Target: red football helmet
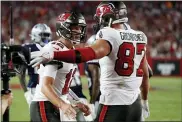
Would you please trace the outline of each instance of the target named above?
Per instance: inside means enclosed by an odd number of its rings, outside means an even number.
[[[56,28],[56,32],[58,36],[63,37],[69,40],[70,40],[75,43],[83,43],[85,41],[86,31],[86,23],[85,19],[81,13],[75,12],[66,12],[62,14],[57,17]],[[76,32],[72,30],[72,26],[77,26],[81,27],[81,32]],[[72,38],[75,36],[80,38],[76,40]]]
[[[125,4],[123,2],[117,1],[112,2],[104,1],[106,2],[101,2],[98,6],[96,10],[96,13],[94,17],[97,22],[97,25],[99,29],[106,26],[111,26],[111,24],[122,23],[124,23],[128,21],[127,14],[127,12]]]

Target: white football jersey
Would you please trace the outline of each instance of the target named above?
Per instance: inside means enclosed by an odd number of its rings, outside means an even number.
[[[100,82],[100,88],[101,92],[100,103],[107,105],[129,105],[133,103],[137,98],[140,92],[140,86],[142,82],[142,70],[140,67],[144,54],[146,50],[147,38],[143,32],[130,29],[126,30],[117,30],[113,28],[105,27],[98,32],[96,36],[96,39],[103,39],[108,41],[111,47],[111,51],[109,55],[100,59],[99,62],[101,71]]]
[[[79,69],[78,71],[77,69],[76,72],[74,75],[74,77],[71,83],[70,87],[72,87],[77,86],[82,84],[81,81]],[[76,65],[76,67],[78,70],[78,65]]]
[[[39,75],[39,83],[36,87],[36,90],[35,95],[33,101],[48,101],[48,99],[41,91],[42,84],[44,81],[43,82],[43,77],[48,76],[54,78],[53,89],[54,89],[56,94],[61,98],[62,98],[62,96],[67,94],[72,80],[77,69],[75,64],[68,63],[62,62],[62,65],[56,64],[58,65],[53,64],[49,64],[45,65],[46,66],[41,65],[38,71]],[[69,50],[64,44],[58,41],[53,41],[42,47],[48,50],[53,47],[55,50],[53,51],[60,51]]]
[[[86,43],[90,45],[94,44],[96,41],[96,35],[92,35],[87,41]],[[94,59],[94,60],[87,61],[88,64],[99,64],[99,60],[98,59]]]

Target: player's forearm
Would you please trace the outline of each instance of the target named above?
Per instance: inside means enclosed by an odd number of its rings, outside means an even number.
[[[89,47],[85,48],[81,48],[73,50],[64,51],[54,52],[54,58],[55,60],[59,60],[70,63],[80,63],[95,59],[96,57],[95,53],[93,49]]]
[[[25,74],[21,74],[23,75],[19,75],[20,83],[22,88],[24,92],[28,92],[27,91],[26,81]]]
[[[100,87],[99,76],[98,66],[97,66],[94,64],[89,64],[89,66],[88,67],[91,73],[93,80],[92,94],[90,102],[93,103],[96,101],[98,95],[99,95],[100,88],[99,85]]]
[[[148,99],[149,85],[149,79],[148,64],[146,58],[146,53],[144,56],[144,60],[142,65],[143,75],[142,83],[141,88],[142,98],[143,100],[147,100]]]
[[[141,90],[142,98],[143,100],[147,100],[148,98],[149,87],[150,87],[149,81],[149,77],[147,76],[143,76],[143,82],[142,80]]]
[[[25,92],[29,91],[27,90],[26,81],[26,66],[22,65],[21,70],[21,72],[19,76],[21,87],[22,87],[24,92]]]
[[[44,84],[41,89],[42,93],[48,98],[51,103],[60,108],[62,105],[64,101],[57,96],[54,90],[55,89],[53,89],[51,84]]]
[[[96,102],[94,101],[96,101],[99,94],[99,90],[100,91],[98,87],[93,87],[92,94],[90,102],[92,104]]]

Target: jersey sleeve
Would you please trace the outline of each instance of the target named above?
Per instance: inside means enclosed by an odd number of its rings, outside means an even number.
[[[147,36],[142,32],[143,37],[145,44],[146,46],[147,44],[147,40],[148,42]],[[147,50],[145,45],[145,52]]]
[[[99,59],[93,59],[95,60],[88,61],[87,64],[95,64],[99,65]]]
[[[96,35],[92,35],[87,41],[87,44],[91,45],[95,43],[96,41]],[[87,64],[98,64],[99,63],[98,59],[93,59],[95,60],[88,61]]]
[[[58,65],[47,65],[44,67],[44,71],[43,76],[48,76],[53,78],[54,80],[55,78],[57,73],[58,67]]]
[[[65,47],[61,42],[57,41],[53,41],[51,42],[50,42],[42,48],[44,49],[42,50],[52,50],[53,49],[55,51],[63,51],[64,46]]]
[[[86,43],[90,45],[94,44],[96,39],[96,35],[92,35],[87,41]]]
[[[146,45],[147,45],[148,40],[146,35],[143,33],[143,37],[145,41]]]
[[[44,71],[43,76],[47,76],[51,77],[55,79],[58,69],[58,65],[56,64],[48,64],[44,67]],[[55,41],[53,41],[49,43],[43,47],[43,49],[50,50],[54,49],[52,50],[56,51],[62,51],[64,47],[64,46],[61,42]]]
[[[103,39],[109,42],[112,47],[113,48],[116,42],[116,36],[115,38],[116,32],[114,29],[107,27],[104,28],[99,31],[98,32],[96,35],[96,40],[101,39]]]

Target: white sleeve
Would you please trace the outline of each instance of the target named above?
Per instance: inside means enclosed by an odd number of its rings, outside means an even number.
[[[99,64],[99,59],[95,59],[93,60],[87,61],[88,64]]]
[[[144,41],[147,46],[147,41],[148,41],[147,37],[142,31]],[[147,50],[145,45],[145,52]]]
[[[146,35],[143,33],[144,37],[144,39],[147,45],[148,40]]]
[[[44,74],[43,72],[43,77],[46,76],[47,76],[51,77],[55,79],[58,69],[58,65],[54,64],[56,65],[48,64],[44,67],[44,72],[43,70]],[[44,46],[43,49],[44,49],[48,50],[53,48],[55,52],[56,51],[60,51],[64,49],[63,48],[60,42],[56,41],[53,41],[49,43]]]
[[[43,47],[42,50],[52,50],[53,49],[55,51],[62,51],[64,46],[60,46],[63,45],[59,42],[57,41],[53,41],[51,42],[50,42]]]
[[[96,40],[101,39],[107,40],[111,45],[113,48],[115,44],[117,39],[116,40],[115,34],[116,36],[116,31],[114,29],[107,27],[104,28],[99,31],[98,32],[96,35]]]
[[[96,39],[96,35],[92,35],[87,41],[86,43],[90,45],[94,44]]]
[[[44,68],[43,78],[44,76],[48,76],[51,77],[55,79],[58,69],[58,65],[46,65]]]

